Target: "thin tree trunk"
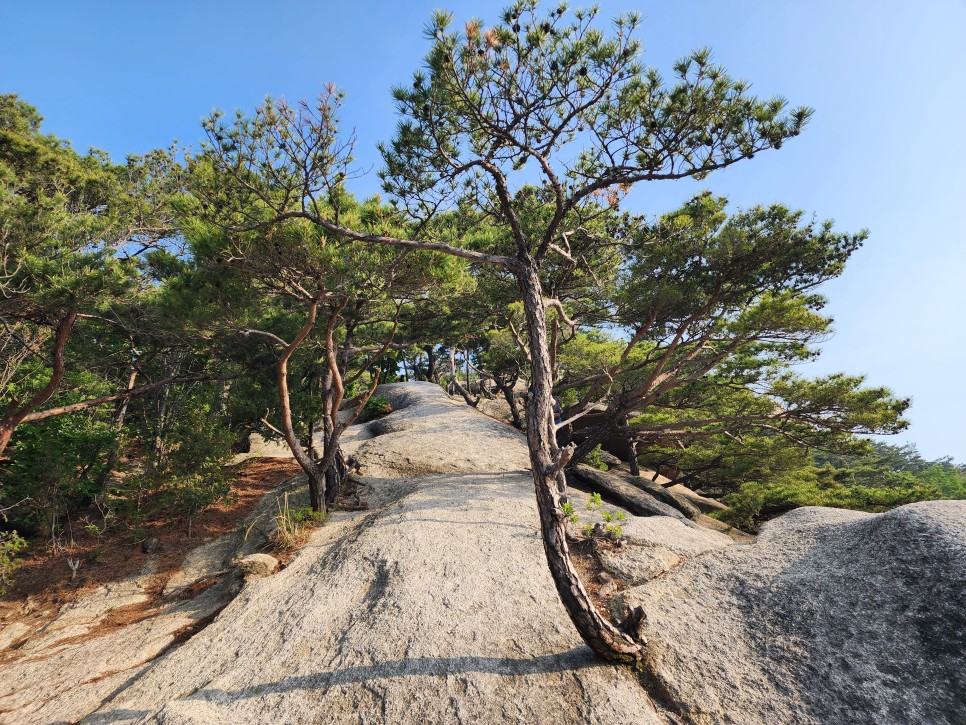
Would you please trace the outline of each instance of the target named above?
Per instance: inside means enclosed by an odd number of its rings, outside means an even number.
[[[509,384],[504,383],[502,379],[498,376],[494,376],[495,383],[503,395],[509,407],[514,427],[519,430],[523,430],[523,424],[513,389],[518,378],[515,376]]]
[[[63,379],[65,370],[65,360],[64,355],[69,336],[77,318],[77,312],[68,312],[60,321],[55,332],[52,373],[48,384],[23,405],[18,406],[16,402],[10,404],[0,418],[0,457],[4,453],[17,426],[27,418],[29,414],[49,399],[60,385]]]
[[[126,388],[127,395],[122,400],[122,402],[118,409],[112,428],[115,434],[119,435],[123,429],[124,423],[131,398],[130,393],[134,388],[138,372],[137,368],[132,368]],[[120,440],[115,440],[112,445],[101,473],[98,478],[97,483],[102,488],[112,470],[116,464],[121,452]]]
[[[4,420],[0,422],[0,455],[3,454],[9,443],[17,424]]]
[[[325,468],[326,486],[326,500],[329,505],[334,504],[341,493],[341,489],[347,475],[347,467],[344,456],[336,440],[332,445],[332,456]]]
[[[636,445],[632,440],[629,444],[629,469],[632,476],[639,477],[640,475],[640,471],[636,448]]]
[[[345,300],[330,308],[325,334],[325,344],[327,369],[324,380],[323,431],[323,451],[321,459],[317,464],[324,481],[323,491],[325,504],[333,504],[340,493],[342,483],[348,471],[338,442],[344,427],[339,421],[338,414],[342,405],[345,388],[344,381],[350,358],[350,349],[355,327],[348,327],[341,354],[337,355],[334,337],[335,325],[349,300]],[[375,387],[374,385],[346,422],[346,426],[357,415],[371,395]],[[313,502],[313,508],[318,511],[325,511],[326,507],[316,508]]]
[[[495,376],[480,368],[470,362],[469,364],[471,369],[477,373],[478,379],[477,377],[478,394],[487,399],[494,399],[494,396],[486,384],[487,380],[495,380]]]
[[[639,663],[643,659],[644,645],[636,632],[629,635],[604,618],[590,599],[571,560],[566,535],[566,520],[561,507],[566,501],[566,484],[563,471],[569,457],[569,451],[562,451],[557,447],[552,409],[552,379],[542,289],[536,265],[531,258],[523,259],[515,271],[517,284],[524,305],[531,359],[531,377],[526,409],[527,436],[544,547],[551,574],[562,602],[576,628],[587,644],[605,660],[633,664]]]
[[[428,355],[426,359],[425,368],[423,367],[422,362],[422,355],[419,356],[420,364],[420,380],[428,382],[432,380],[430,373],[430,360]]]
[[[427,354],[427,364],[428,368],[427,375],[427,380],[434,382],[438,382],[436,358],[434,354],[434,347],[430,345],[424,348]]]
[[[479,399],[474,400],[460,382],[455,360],[455,349],[450,347],[449,356],[450,370],[452,385],[463,398],[468,405],[475,407],[479,404]]]
[[[354,327],[348,329],[342,355],[337,357],[334,336],[335,327],[343,310],[348,303],[347,299],[329,308],[328,319],[325,332],[325,346],[327,365],[327,373],[324,380],[325,390],[323,422],[324,450],[317,467],[324,479],[323,492],[326,501],[334,503],[349,472],[338,441],[345,429],[355,421],[378,387],[381,370],[377,366],[374,371],[372,383],[366,393],[362,395],[355,407],[343,421],[339,420],[338,413],[342,405],[346,382],[351,383],[356,381],[367,371],[372,369],[391,344],[398,324],[399,308],[393,321],[393,326],[380,349],[353,375],[346,377],[350,360],[350,342]],[[326,508],[316,508],[321,512]],[[356,312],[361,308],[357,305]]]
[[[316,424],[314,420],[310,420],[308,426],[308,450],[309,456],[312,460],[317,462],[319,459],[318,451],[315,444]]]
[[[119,408],[113,428],[116,433],[119,433],[123,428],[124,423],[129,405],[132,391],[139,371],[136,368],[131,371],[126,389],[126,395],[122,399],[122,403]]]
[[[551,382],[556,382],[557,360],[558,337],[560,328],[557,316],[555,316],[552,322],[552,331],[549,351],[550,361]]]
[[[316,298],[309,305],[307,320],[292,342],[283,351],[277,366],[277,382],[283,435],[296,461],[305,473],[308,478],[310,501],[313,510],[325,512],[325,480],[322,469],[310,456],[300,442],[294,430],[287,376],[289,360],[314,327],[319,302]]]
[[[166,461],[167,449],[165,445],[165,434],[167,422],[168,410],[168,400],[170,396],[170,387],[163,387],[159,405],[158,423],[155,433],[154,446],[158,468],[163,469]]]
[[[230,394],[232,383],[228,380],[222,380],[219,389],[219,406],[218,415],[223,418],[227,417],[228,413],[228,406],[230,398]]]

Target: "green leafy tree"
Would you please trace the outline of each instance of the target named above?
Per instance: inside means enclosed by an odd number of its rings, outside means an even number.
[[[141,316],[142,302],[150,296],[150,280],[143,275],[142,255],[174,234],[166,203],[180,182],[171,150],[130,158],[126,165],[115,165],[101,152],[79,155],[65,142],[41,132],[41,117],[36,110],[13,95],[0,96],[0,323],[3,333],[0,337],[0,455],[5,451],[18,425],[78,411],[139,394],[172,382],[163,380],[136,386],[136,376],[131,379],[133,350],[145,349]],[[60,405],[50,404],[71,370],[100,369],[118,386]],[[89,342],[108,339],[100,350]],[[80,347],[74,330],[84,328]],[[36,374],[37,364],[46,369],[46,376]]]
[[[235,435],[229,427],[218,400],[220,390],[209,383],[196,383],[176,388],[166,388],[163,394],[164,415],[144,418],[148,433],[153,425],[164,426],[150,437],[159,443],[149,447],[141,472],[133,475],[134,481],[128,485],[142,495],[158,494],[160,502],[187,520],[187,536],[191,536],[193,523],[199,513],[218,501],[229,499],[231,492],[231,482],[225,468],[231,457]]]
[[[830,320],[820,313],[826,301],[813,289],[839,273],[864,236],[834,233],[830,223],[802,222],[803,214],[778,205],[726,215],[726,201],[704,193],[654,223],[641,226],[627,245],[627,263],[617,280],[611,323],[625,334],[608,345],[611,360],[594,370],[580,369],[556,387],[558,391],[577,390],[582,400],[575,410],[602,400],[608,405],[602,420],[579,444],[574,457],[582,458],[608,435],[618,433],[633,443],[678,445],[696,437],[770,431],[806,446],[847,446],[855,433],[894,433],[907,425],[900,416],[909,404],[882,388],[864,388],[862,378],[838,374],[811,381],[792,374],[790,366],[817,356],[817,346],[829,333]]]
[[[676,481],[707,494],[721,498],[731,508],[716,515],[723,520],[754,532],[763,522],[801,506],[829,506],[876,512],[918,501],[946,498],[966,498],[966,473],[947,459],[924,461],[913,446],[897,446],[850,437],[837,453],[815,448],[810,449],[774,431],[754,430],[736,436],[712,435],[691,438],[686,446],[652,446],[642,456],[642,462],[675,477]]]
[[[639,61],[640,44],[633,35],[641,20],[633,14],[619,18],[610,37],[597,28],[595,10],[569,12],[564,4],[541,14],[533,1],[513,4],[492,28],[472,19],[461,32],[450,29],[451,15],[435,14],[426,33],[432,49],[409,85],[393,90],[402,119],[394,139],[384,147],[384,188],[403,216],[396,232],[376,233],[345,225],[326,198],[329,189],[344,180],[344,164],[332,163],[346,143],[339,141],[334,91],[326,94],[298,133],[281,138],[265,136],[265,154],[282,159],[287,171],[280,180],[270,175],[272,193],[246,179],[250,169],[267,161],[263,153],[255,164],[236,154],[237,139],[221,134],[230,168],[235,169],[231,213],[255,224],[301,218],[341,239],[402,249],[440,252],[500,270],[512,282],[523,305],[530,374],[526,426],[543,538],[552,577],[571,619],[590,646],[607,660],[640,663],[645,649],[636,627],[640,612],[618,626],[602,615],[591,601],[569,556],[562,505],[567,501],[563,471],[574,450],[557,446],[552,400],[553,370],[547,309],[566,310],[545,286],[542,271],[555,264],[581,266],[572,243],[584,237],[591,244],[597,235],[582,231],[601,217],[601,207],[616,210],[631,187],[639,182],[702,176],[781,145],[801,130],[811,111],[803,108],[788,112],[784,99],[759,100],[712,62],[708,50],[697,51],[675,65],[676,79],[669,85]],[[455,236],[450,214],[465,211],[466,234]],[[596,243],[611,246],[623,232]]]
[[[19,431],[13,456],[0,470],[0,489],[3,495],[3,508],[9,508],[19,523],[38,527],[54,543],[61,537],[64,522],[77,507],[89,503],[101,492],[107,453],[116,442],[117,434],[112,425],[110,410],[91,408],[74,415],[54,417],[25,426]],[[105,381],[95,374],[70,372],[65,379],[67,385],[79,388],[89,393],[107,387]],[[49,373],[38,364],[35,368],[35,378],[44,378]],[[34,389],[37,383],[28,376],[23,382],[24,389]],[[80,397],[76,391],[61,396],[67,403]]]
[[[390,230],[398,225],[398,214],[374,199],[358,205],[344,190],[342,183],[351,162],[350,148],[321,131],[333,122],[339,96],[327,94],[315,109],[269,100],[249,118],[239,115],[229,124],[218,113],[205,122],[208,140],[201,154],[191,159],[191,197],[186,197],[183,228],[191,245],[194,280],[216,288],[213,299],[225,298],[225,305],[209,305],[215,324],[270,347],[275,357],[279,426],[262,419],[283,437],[309,480],[311,505],[319,512],[336,496],[346,471],[338,443],[343,430],[355,420],[379,384],[379,360],[398,344],[396,337],[404,310],[425,302],[429,288],[439,295],[462,275],[459,265],[449,258],[409,252],[400,253],[382,245],[368,245],[335,233],[308,216],[278,214],[296,198],[314,202],[316,211],[359,229]],[[316,379],[308,382],[321,390],[322,452],[318,461],[314,455],[314,412],[308,414],[309,429],[303,437],[297,432],[290,387],[290,366],[301,361]],[[367,385],[347,417],[339,417],[346,389],[365,380]],[[311,168],[320,178],[306,177]]]
[[[630,14],[615,20],[616,35],[608,37],[595,26],[595,10],[569,12],[563,4],[542,15],[534,2],[518,2],[503,13],[502,22],[489,29],[472,19],[461,33],[450,30],[450,15],[437,13],[426,33],[432,44],[424,69],[414,75],[412,86],[394,90],[403,120],[394,141],[385,148],[385,187],[416,218],[426,217],[433,209],[452,204],[480,209],[500,236],[499,259],[479,259],[507,270],[514,280],[524,308],[531,373],[526,425],[545,547],[554,581],[570,616],[588,644],[608,660],[640,661],[644,649],[630,620],[619,628],[602,616],[592,604],[569,557],[562,504],[566,501],[563,471],[573,450],[558,448],[552,409],[553,374],[546,308],[560,305],[544,286],[540,271],[551,261],[580,265],[571,243],[599,214],[602,205],[616,208],[634,183],[655,180],[703,176],[782,143],[799,132],[810,114],[806,108],[787,113],[784,100],[761,101],[747,94],[747,86],[727,76],[702,49],[675,65],[677,80],[670,86],[639,62],[640,45],[634,36],[640,17]]]
[[[0,321],[4,322],[5,348],[14,357],[44,362],[49,371],[47,380],[33,389],[14,394],[9,387],[4,390],[4,408],[0,422],[0,454],[6,449],[15,428],[32,412],[47,402],[63,381],[65,370],[65,350],[71,333],[80,315],[101,312],[107,300],[125,296],[131,288],[132,266],[113,256],[112,244],[118,224],[111,203],[122,191],[113,168],[101,154],[79,155],[56,138],[40,134],[41,118],[34,109],[10,94],[0,97],[0,306]]]

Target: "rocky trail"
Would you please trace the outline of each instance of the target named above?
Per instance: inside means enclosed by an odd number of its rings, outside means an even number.
[[[406,383],[382,387],[395,410],[390,416],[348,429],[345,449],[359,461],[368,511],[335,512],[285,568],[270,576],[243,575],[232,563],[259,548],[280,494],[268,495],[238,531],[192,552],[155,609],[127,624],[99,631],[97,623],[144,597],[144,578],[79,600],[0,660],[0,723],[18,723],[436,723],[719,723],[966,723],[966,614],[966,502],[909,505],[883,516],[805,508],[771,523],[752,545],[679,517],[627,515],[624,546],[598,546],[592,589],[604,607],[644,603],[655,678],[647,685],[629,670],[603,664],[583,645],[557,598],[544,560],[525,442],[519,433],[452,399],[431,383]],[[599,522],[600,513],[585,512],[586,493],[572,492],[583,523]],[[295,478],[285,485],[293,498],[304,495]]]

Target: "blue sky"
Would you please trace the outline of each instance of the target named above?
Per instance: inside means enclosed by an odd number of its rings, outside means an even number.
[[[758,95],[780,94],[817,111],[803,135],[781,148],[698,182],[645,185],[629,199],[635,211],[658,214],[704,188],[729,196],[735,205],[780,202],[835,220],[841,230],[869,229],[872,235],[841,278],[824,287],[837,330],[819,361],[806,369],[816,374],[840,370],[867,375],[869,382],[913,398],[910,431],[892,442],[916,442],[925,457],[951,456],[966,463],[966,385],[962,379],[966,352],[966,181],[966,0],[812,0],[808,2],[677,0],[607,0],[600,4],[604,18],[632,8],[644,13],[645,62],[667,72],[675,58],[706,44],[732,75],[751,81]],[[375,142],[390,138],[396,122],[389,87],[407,82],[427,48],[421,31],[436,6],[454,10],[458,23],[472,17],[495,21],[503,2],[324,2],[320,0],[115,2],[92,0],[0,0],[0,92],[15,92],[40,109],[48,132],[73,140],[78,150],[97,145],[118,158],[168,144],[173,139],[195,144],[200,137],[199,119],[214,108],[250,110],[268,94],[295,99],[315,96],[325,82],[333,81],[348,93],[343,119],[358,135],[357,157],[364,168],[379,168]],[[374,173],[357,181],[353,190],[362,197],[379,189]]]

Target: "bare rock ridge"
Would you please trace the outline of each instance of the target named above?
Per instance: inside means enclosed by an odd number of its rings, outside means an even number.
[[[85,723],[149,722],[156,723],[503,722],[569,723],[664,722],[631,672],[601,664],[580,641],[557,598],[543,558],[525,444],[519,434],[446,397],[436,386],[411,383],[383,388],[397,412],[353,430],[348,449],[363,463],[371,511],[336,513],[286,569],[272,576],[251,581],[208,627],[162,657],[109,697]]]
[[[3,630],[4,651],[0,651],[0,722],[21,725],[76,722],[97,708],[104,700],[138,676],[162,654],[209,622],[240,591],[245,573],[233,563],[255,552],[272,529],[276,495],[264,496],[238,530],[192,550],[173,576],[156,584],[155,561],[150,560],[141,573],[128,579],[104,585],[63,608],[54,619],[36,631],[18,631],[11,637]],[[293,479],[277,489],[277,494],[292,493],[294,506],[308,500],[303,486]]]
[[[540,541],[526,446],[521,435],[423,382],[382,386],[395,411],[384,418],[348,429],[345,446],[361,465],[369,511],[336,512],[286,568],[272,575],[272,561],[250,556],[240,571],[230,563],[253,553],[274,496],[267,497],[244,530],[193,551],[166,589],[170,601],[151,616],[103,635],[95,626],[110,605],[141,601],[143,582],[98,593],[25,640],[13,657],[0,660],[0,723],[293,723],[769,723],[966,724],[966,501],[916,504],[879,515],[815,508],[800,509],[770,523],[753,544],[738,543],[667,506],[641,499],[612,476],[594,477],[601,489],[632,500],[646,516],[627,513],[623,546],[598,546],[597,595],[613,609],[644,604],[654,691],[679,712],[672,716],[653,702],[632,672],[602,664],[580,641],[555,594]],[[604,512],[586,510],[587,493],[571,491],[582,525],[599,523]],[[209,580],[217,583],[189,600],[177,596]]]

